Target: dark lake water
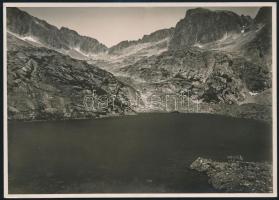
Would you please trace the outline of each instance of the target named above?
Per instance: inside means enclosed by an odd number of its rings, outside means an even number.
[[[106,192],[113,193],[159,193],[163,192],[176,193],[216,192],[208,183],[207,176],[189,169],[190,164],[199,156],[218,160],[225,160],[227,155],[236,155],[240,154],[248,161],[271,161],[272,147],[272,133],[270,125],[259,121],[204,114],[185,114],[174,113],[170,114],[147,114],[95,120],[81,120],[46,122],[9,122],[8,131],[9,187],[9,193],[102,193]]]

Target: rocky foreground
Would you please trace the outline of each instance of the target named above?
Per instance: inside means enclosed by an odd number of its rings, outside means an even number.
[[[214,188],[224,192],[235,192],[258,193],[263,193],[272,192],[272,166],[270,163],[248,162],[243,161],[242,157],[240,156],[241,159],[233,159],[229,158],[228,162],[220,162],[207,159],[199,157],[191,164],[190,168],[197,171],[201,172],[205,172],[209,178],[209,182]]]

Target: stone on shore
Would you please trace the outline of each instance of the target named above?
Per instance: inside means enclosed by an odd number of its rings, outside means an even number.
[[[224,192],[234,192],[257,193],[263,193],[272,192],[272,164],[265,162],[246,162],[240,159],[233,159],[229,158],[227,162],[220,162],[207,159],[199,157],[191,164],[190,168],[197,171],[206,173],[209,178],[209,182],[214,188]]]

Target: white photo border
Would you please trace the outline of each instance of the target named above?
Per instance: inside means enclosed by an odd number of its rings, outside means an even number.
[[[7,198],[91,198],[106,198],[110,197],[123,198],[133,197],[137,198],[154,197],[219,197],[277,197],[277,6],[276,2],[203,2],[196,3],[192,2],[174,3],[157,3],[153,2],[139,3],[122,3],[118,2],[110,3],[30,3],[24,2],[26,3],[3,3],[3,43],[4,47],[3,52],[3,95],[4,99],[3,112],[3,126],[4,130],[3,134],[4,160],[4,197]],[[6,53],[7,45],[6,20],[6,8],[9,7],[265,7],[263,6],[272,7],[272,82],[272,125],[273,135],[272,139],[273,149],[272,153],[273,163],[273,193],[98,193],[76,194],[8,194],[8,143],[7,116],[7,51]]]

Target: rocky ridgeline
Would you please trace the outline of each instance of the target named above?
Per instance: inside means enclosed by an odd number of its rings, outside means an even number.
[[[142,44],[147,43],[156,42],[167,39],[171,38],[173,34],[174,30],[174,28],[171,28],[167,29],[163,29],[153,32],[152,33],[148,35],[144,35],[141,39],[137,40],[127,41],[129,40],[123,41],[109,48],[108,53],[111,54],[117,54],[124,49],[129,47],[139,45],[137,44]],[[167,43],[166,45],[168,45]]]
[[[8,93],[8,119],[39,120],[72,119],[79,118],[94,118],[102,116],[117,115],[132,113],[133,109],[129,106],[129,101],[136,92],[132,87],[127,86],[120,82],[111,74],[93,65],[90,65],[84,61],[76,60],[70,57],[49,49],[35,47],[11,35],[8,35],[8,53],[7,57],[8,73],[8,81],[7,85]],[[97,97],[105,97],[105,100],[84,102],[86,96],[92,97],[93,93]],[[99,102],[104,105],[99,106]],[[94,103],[94,107],[90,106]]]
[[[25,12],[17,8],[11,7],[7,7],[7,29],[11,32],[21,37],[30,37],[43,45],[47,47],[65,51],[73,49],[77,49],[85,54],[94,54],[107,51],[107,47],[96,40],[96,39],[84,36],[79,35],[77,32],[64,27],[58,28],[50,24],[45,21],[32,16]]]
[[[263,193],[272,192],[272,164],[264,162],[263,163],[257,162],[245,162],[241,156],[229,156],[227,162],[219,162],[199,157],[191,164],[190,168],[199,172],[202,172],[207,174],[209,178],[209,182],[214,188],[219,190],[223,192],[250,193]]]

